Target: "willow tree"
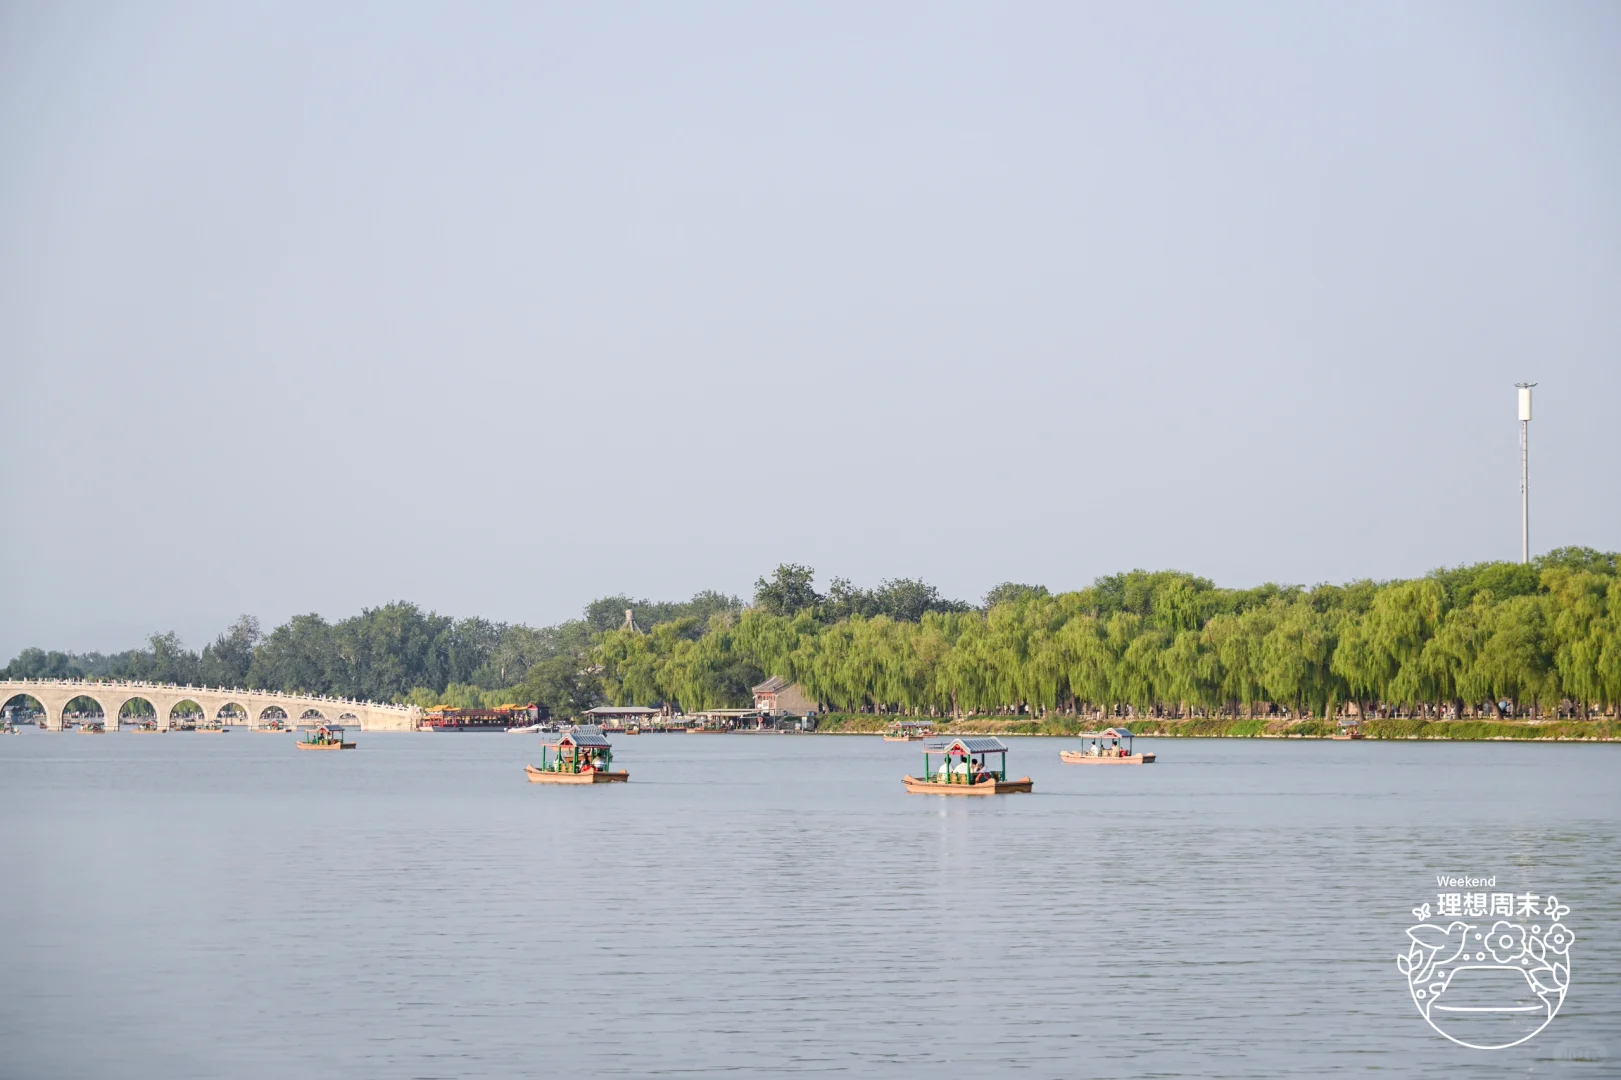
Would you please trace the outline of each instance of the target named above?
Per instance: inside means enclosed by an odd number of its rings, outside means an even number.
[[[1392,701],[1391,690],[1405,664],[1420,665],[1425,644],[1435,634],[1447,607],[1446,589],[1432,579],[1396,583],[1378,591],[1368,612],[1343,625],[1331,670],[1345,679],[1365,716],[1372,700]],[[1410,680],[1417,682],[1420,676],[1415,670]]]

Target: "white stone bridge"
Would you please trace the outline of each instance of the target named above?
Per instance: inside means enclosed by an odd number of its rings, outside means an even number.
[[[166,727],[181,715],[174,710],[185,701],[197,704],[208,720],[231,722],[234,715],[253,725],[278,716],[290,724],[320,722],[356,726],[365,731],[415,731],[422,714],[418,707],[309,695],[287,694],[274,691],[196,687],[133,681],[0,680],[0,704],[22,704],[18,699],[22,694],[35,699],[46,711],[45,727],[61,731],[69,704],[80,698],[88,698],[100,707],[107,731],[115,731],[122,711],[131,701],[145,701],[152,709],[159,727]]]

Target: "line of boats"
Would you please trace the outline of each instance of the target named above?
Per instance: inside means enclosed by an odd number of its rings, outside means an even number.
[[[924,767],[922,776],[904,775],[903,784],[910,793],[979,796],[1033,792],[1032,777],[1009,778],[1006,761],[1008,748],[1000,739],[990,736],[939,736],[920,722],[901,722],[884,736],[886,741],[923,741]],[[571,785],[628,782],[629,772],[613,768],[613,749],[602,728],[585,724],[542,744],[541,763],[525,765],[529,782]],[[1127,728],[1117,728],[1082,734],[1094,741],[1083,751],[1062,751],[1059,758],[1068,764],[1139,765],[1155,762],[1155,754],[1134,752],[1133,735]]]

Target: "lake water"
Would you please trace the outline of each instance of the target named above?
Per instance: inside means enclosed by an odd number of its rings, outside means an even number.
[[[540,755],[535,736],[360,733],[354,753],[297,754],[288,734],[82,736],[31,732],[0,740],[0,789],[10,816],[0,836],[0,1078],[330,1078],[591,1075],[1114,1076],[1614,1076],[1621,1072],[1621,750],[1612,745],[1348,743],[1257,740],[1138,740],[1161,760],[1144,768],[1064,767],[1056,756],[1078,740],[1011,739],[1010,774],[1034,777],[1035,794],[968,800],[906,794],[899,777],[922,766],[920,746],[860,737],[640,735],[615,745],[631,783],[580,788],[527,784],[521,766]],[[1554,893],[1572,908],[1571,993],[1546,1030],[1522,1046],[1492,1053],[1457,1047],[1426,1026],[1395,963],[1417,904],[1436,903],[1436,873],[1497,875],[1499,891]]]

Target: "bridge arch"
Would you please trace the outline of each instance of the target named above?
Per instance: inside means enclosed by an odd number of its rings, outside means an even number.
[[[249,719],[249,712],[243,705],[235,701],[227,701],[216,710],[215,719],[228,723],[247,723]]]
[[[104,704],[95,695],[79,694],[67,701],[62,708],[61,714],[57,719],[59,728],[66,729],[73,721],[106,723],[109,713]]]
[[[316,720],[323,721],[326,719],[318,709],[314,708],[308,708],[302,711],[301,720]]]
[[[112,720],[107,724],[111,730],[115,723],[120,724],[127,721],[142,726],[150,725],[168,727],[169,720],[161,713],[150,699],[143,695],[131,695],[122,702]]]
[[[25,693],[16,693],[0,703],[0,715],[9,720],[42,724],[47,722],[48,712],[44,705],[32,695]]]
[[[258,718],[260,721],[273,720],[280,720],[285,721],[290,719],[286,710],[282,707],[278,705],[269,705],[261,710]]]
[[[207,720],[206,710],[196,701],[190,698],[182,698],[169,709],[168,722],[170,727],[188,721],[194,723]]]

